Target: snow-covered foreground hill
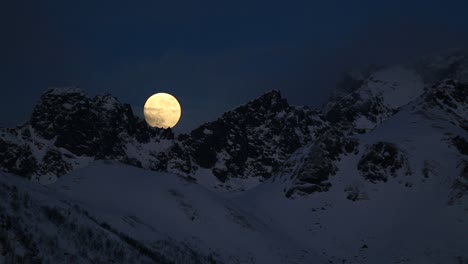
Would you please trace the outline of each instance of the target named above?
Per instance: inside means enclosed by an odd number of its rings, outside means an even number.
[[[331,191],[291,199],[285,198],[283,190],[289,178],[279,176],[249,191],[233,196],[213,192],[176,175],[149,171],[114,162],[97,162],[64,176],[51,186],[45,187],[11,175],[2,175],[0,179],[2,216],[0,238],[3,253],[0,262],[15,263],[21,259],[11,261],[14,253],[25,259],[41,260],[45,263],[312,263],[465,263],[468,259],[466,251],[468,223],[468,208],[465,203],[449,204],[450,183],[445,174],[432,171],[430,176],[414,175],[402,179],[397,177],[386,182],[377,184],[363,180],[353,165],[359,157],[351,156],[341,159],[339,173],[333,177]],[[345,190],[351,187],[359,193],[360,199],[354,201],[347,198]],[[444,160],[439,169],[453,167],[449,160]],[[413,183],[409,188],[407,182]]]
[[[206,189],[200,185],[173,174],[153,172],[114,162],[95,162],[89,166],[66,175],[49,187],[38,185],[10,175],[2,175],[2,211],[6,211],[6,217],[2,217],[2,224],[9,227],[2,229],[0,242],[6,255],[0,259],[10,264],[15,254],[29,260],[34,259],[49,263],[142,263],[146,262],[155,263],[313,263],[320,259],[312,253],[306,251],[287,236],[271,228],[268,219],[254,213],[245,211],[243,207]],[[20,235],[25,238],[17,240]]]

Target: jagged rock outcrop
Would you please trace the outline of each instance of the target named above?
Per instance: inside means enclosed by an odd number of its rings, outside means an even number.
[[[30,176],[34,173],[37,168],[37,161],[33,158],[31,149],[30,149],[29,145],[25,144],[20,145],[16,144],[0,139],[0,165],[5,171],[10,172],[17,175],[24,176]]]
[[[466,114],[468,111],[468,83],[462,83],[457,80],[447,79],[432,86],[432,89],[428,90],[424,97],[424,102],[421,108],[426,111],[433,111],[437,116],[437,111],[447,115],[449,121],[462,128],[466,131],[468,131],[468,119]]]
[[[437,131],[429,132],[429,127],[421,128],[418,133],[425,138],[432,138],[425,133],[435,133],[446,146],[454,149],[463,156],[467,152],[465,144],[468,120],[468,85],[457,79],[444,79],[451,76],[462,79],[468,66],[465,53],[461,52],[444,59],[440,58],[433,65],[427,60],[422,64],[406,66],[373,68],[360,74],[350,74],[341,82],[324,109],[325,119],[330,122],[331,129],[310,144],[294,153],[284,165],[278,177],[282,178],[290,177],[284,189],[285,195],[289,197],[327,191],[332,187],[331,177],[338,173],[340,160],[346,156],[356,156],[354,163],[347,165],[346,170],[352,174],[356,173],[371,183],[386,181],[399,175],[410,176],[415,173],[416,168],[412,168],[410,158],[406,152],[415,150],[400,144],[401,138],[387,141],[370,136],[373,140],[366,142],[367,134],[379,128],[390,119],[392,132],[400,129],[396,126],[401,125],[404,132],[406,128],[409,133],[404,139],[405,143],[418,140],[418,134],[413,132],[413,124],[432,124]],[[354,201],[368,198],[365,190],[361,190],[361,184],[354,183],[345,188],[347,198]],[[458,178],[454,181],[452,197],[458,197],[465,192],[465,180]],[[415,174],[421,173],[426,178],[435,173],[434,162],[424,161],[424,167]],[[437,72],[442,79],[430,79],[422,73]],[[448,122],[454,126],[446,129],[436,122]],[[410,188],[412,184],[404,178],[397,180]],[[386,134],[382,130],[379,134]],[[410,119],[414,121],[406,123]]]
[[[312,143],[304,149],[300,155],[294,156],[286,162],[280,174],[289,174],[292,179],[291,185],[285,191],[285,196],[290,197],[294,194],[304,195],[316,192],[328,191],[332,185],[329,181],[329,177],[335,175],[338,169],[335,163],[340,160],[343,155],[356,154],[358,150],[359,142],[355,138],[346,137],[335,130],[331,130],[319,138],[316,142]]]
[[[77,155],[94,156],[99,159],[107,158],[112,159],[122,158],[125,154],[125,144],[129,137],[139,142],[147,142],[152,138],[161,137],[166,139],[174,136],[169,132],[164,134],[162,130],[150,128],[141,120],[137,119],[132,112],[130,105],[121,103],[114,97],[110,95],[99,95],[93,98],[88,97],[82,90],[75,88],[56,88],[49,90],[41,96],[40,102],[35,108],[32,114],[30,123],[37,135],[49,140],[55,138],[55,146],[64,148]]]
[[[144,121],[134,116],[131,107],[127,104],[122,104],[114,97],[110,95],[98,95],[92,99],[79,88],[51,88],[42,95],[31,115],[30,121],[13,129],[2,129],[0,140],[0,155],[4,155],[2,166],[4,170],[23,176],[38,178],[45,175],[51,180],[72,170],[94,159],[109,159],[118,160],[128,163],[134,162],[127,153],[127,144],[142,144],[152,141],[167,140],[175,137],[170,130],[161,130],[148,127]]]
[[[407,104],[419,96],[424,92],[424,84],[422,78],[418,75],[412,69],[400,66],[382,68],[374,72],[366,78],[353,81],[347,81],[343,85],[350,85],[350,93],[333,97],[326,105],[324,109],[324,114],[329,121],[336,126],[340,126],[342,130],[349,134],[362,133],[366,133],[397,112],[399,108]],[[341,86],[340,91],[347,91]]]
[[[369,147],[367,151],[362,156],[357,165],[357,169],[364,178],[372,182],[381,181],[386,182],[390,176],[395,177],[400,169],[404,169],[406,166],[405,174],[410,176],[411,172],[407,165],[407,158],[403,152],[394,144],[386,142],[378,142]]]
[[[6,160],[4,162],[6,170],[27,176],[36,175],[48,175],[53,182],[51,175],[60,176],[95,159],[104,159],[117,160],[136,166],[159,171],[167,171],[193,178],[200,168],[207,169],[216,177],[216,181],[223,183],[230,179],[256,177],[261,181],[270,177],[281,164],[297,149],[312,141],[326,130],[328,125],[319,112],[303,107],[291,107],[278,91],[271,91],[250,102],[224,114],[219,119],[202,125],[188,134],[180,135],[176,139],[170,129],[164,130],[151,128],[142,120],[134,115],[129,105],[120,103],[116,98],[110,95],[101,95],[91,98],[78,88],[53,88],[45,92],[32,113],[30,122],[9,131],[4,146],[6,152],[13,146],[26,153],[21,155],[29,158],[36,166],[26,166],[28,171],[16,168]]]
[[[289,156],[297,149],[312,141],[327,129],[328,125],[319,112],[307,108],[290,106],[278,91],[271,91],[248,103],[226,113],[220,118],[212,122],[206,123],[195,129],[187,135],[179,135],[179,142],[166,152],[161,154],[163,167],[171,171],[178,170],[188,175],[196,173],[199,168],[207,169],[222,183],[234,178],[241,178],[258,177],[260,181],[270,177]]]

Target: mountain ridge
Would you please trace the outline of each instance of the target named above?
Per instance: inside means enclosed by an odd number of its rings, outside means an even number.
[[[378,67],[340,84],[344,92],[337,92],[323,111],[289,105],[278,90],[269,92],[224,114],[214,121],[203,124],[188,134],[175,135],[169,130],[150,129],[141,119],[133,120],[129,108],[110,95],[88,96],[75,89],[52,89],[45,93],[34,113],[37,123],[0,130],[0,167],[10,173],[0,172],[0,262],[109,263],[341,263],[362,264],[385,263],[466,263],[468,240],[463,231],[468,229],[468,83],[451,77],[461,76],[468,65],[449,58],[438,60],[435,67],[426,61],[429,70],[441,73],[436,81],[407,66]],[[80,143],[68,149],[76,133]],[[82,127],[68,124],[83,117],[87,118],[78,122]],[[86,125],[88,117],[101,123]],[[30,177],[48,186],[29,182]],[[326,118],[330,111],[335,113],[335,118]]]
[[[327,126],[319,112],[300,107],[291,107],[277,90],[270,91],[245,104],[225,113],[217,120],[203,124],[188,134],[181,134],[176,137],[170,129],[151,128],[141,119],[133,114],[130,105],[120,103],[118,99],[108,94],[98,95],[92,98],[88,96],[79,88],[51,88],[44,93],[32,113],[30,121],[13,129],[2,128],[0,136],[1,149],[8,155],[19,153],[25,160],[18,165],[7,161],[3,162],[2,167],[8,171],[46,183],[54,181],[59,177],[94,160],[105,159],[117,160],[136,166],[158,171],[167,171],[193,178],[198,168],[211,170],[214,177],[222,184],[232,178],[257,178],[261,181],[271,176],[276,167],[300,146],[313,139],[315,133]],[[216,165],[218,155],[225,155],[221,164]],[[242,164],[248,160],[252,165],[246,169]],[[259,139],[255,137],[260,133],[268,133]],[[260,170],[256,169],[259,163],[264,164]],[[228,189],[245,188],[235,186]],[[268,128],[263,127],[266,119]],[[277,150],[276,145],[282,145]],[[287,131],[281,132],[286,127]]]
[[[308,179],[312,185],[308,189],[327,190],[327,186],[319,186],[334,169],[333,160],[339,158],[339,153],[352,153],[357,143],[347,135],[366,134],[394,115],[403,107],[437,86],[432,80],[426,84],[427,77],[418,74],[422,72],[439,72],[438,76],[462,76],[468,67],[464,62],[464,52],[455,52],[436,59],[437,63],[432,63],[426,57],[409,66],[370,67],[362,73],[357,72],[345,76],[338,88],[322,111],[289,105],[279,90],[269,91],[252,100],[225,113],[217,119],[203,124],[186,134],[175,135],[170,129],[164,130],[150,127],[140,118],[134,115],[130,105],[122,103],[110,94],[101,94],[91,98],[78,88],[72,87],[47,89],[31,114],[30,121],[13,129],[1,128],[0,147],[4,158],[0,164],[4,170],[46,183],[55,181],[58,177],[95,160],[106,159],[116,160],[135,166],[157,171],[170,172],[194,179],[211,188],[232,191],[247,189],[259,184],[282,170],[283,163],[295,152],[309,144],[316,144],[315,159],[325,158],[307,169],[308,174],[314,174],[316,179]],[[462,111],[457,117],[459,126],[465,127]],[[303,185],[295,188],[307,188]]]

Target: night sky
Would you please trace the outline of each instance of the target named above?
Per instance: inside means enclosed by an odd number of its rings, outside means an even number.
[[[156,92],[165,91],[175,95],[182,104],[183,112],[178,131],[185,131],[255,97],[268,90],[279,89],[292,104],[320,107],[341,75],[347,70],[371,63],[382,64],[406,61],[425,54],[468,45],[468,1],[357,1],[137,1],[33,1],[11,0],[0,3],[1,40],[0,44],[1,68],[0,125],[11,126],[26,120],[40,95],[47,87],[66,86],[79,86],[93,96],[98,93],[110,93],[140,109],[148,96]]]

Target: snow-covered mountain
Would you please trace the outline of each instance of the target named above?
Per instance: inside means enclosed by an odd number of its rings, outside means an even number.
[[[410,102],[423,93],[424,83],[421,77],[412,70],[401,66],[395,66],[382,69],[375,72],[362,81],[361,85],[350,93],[337,98],[329,102],[326,106],[325,112],[327,119],[335,123],[343,126],[353,132],[362,133],[367,132],[395,113],[400,107]]]
[[[417,122],[430,123],[434,115],[438,119],[447,120],[458,128],[466,132],[468,122],[466,84],[455,79],[445,78],[452,76],[463,78],[464,74],[468,69],[467,54],[462,52],[449,53],[446,57],[436,56],[433,63],[425,57],[416,63],[405,66],[375,67],[369,69],[360,74],[355,72],[348,74],[333,94],[324,109],[325,118],[330,124],[329,129],[315,140],[294,153],[284,165],[281,174],[291,175],[292,181],[286,192],[288,197],[295,193],[305,194],[320,191],[326,191],[330,189],[329,177],[336,174],[339,169],[336,164],[343,156],[356,155],[363,155],[357,166],[362,170],[367,170],[372,166],[372,171],[362,172],[370,178],[385,178],[403,165],[404,155],[395,143],[378,142],[366,154],[359,149],[362,144],[354,134],[362,134],[367,138],[370,132],[400,115],[400,112],[409,112],[408,116],[420,116]],[[455,134],[449,139],[445,140],[448,145],[452,145],[462,149],[466,148],[466,133],[448,131],[439,131],[441,137],[447,138],[447,134]],[[375,169],[374,163],[382,163],[393,170],[376,173]],[[436,73],[436,69],[438,76],[444,77],[436,83],[425,75],[429,72]],[[381,152],[394,157],[388,160],[382,157],[375,157],[374,152]],[[431,131],[425,127],[420,134]],[[405,127],[400,123],[401,129],[406,132]],[[399,143],[398,139],[393,142]]]
[[[86,165],[95,160],[116,160],[135,166],[157,171],[170,172],[192,178],[198,178],[203,183],[214,188],[219,187],[224,190],[249,188],[272,176],[274,172],[296,149],[313,140],[328,126],[319,112],[302,107],[291,107],[277,90],[266,93],[246,104],[226,113],[217,120],[202,125],[187,135],[179,135],[176,139],[170,129],[164,130],[150,127],[140,118],[134,115],[129,105],[121,103],[112,95],[101,95],[91,98],[78,88],[53,88],[45,92],[32,113],[30,121],[16,128],[0,130],[0,147],[3,160],[0,165],[4,170],[45,183],[53,182],[62,175]]]
[[[397,113],[368,133],[356,135],[335,132],[327,134],[297,152],[287,161],[278,177],[287,177],[290,184],[285,194],[289,197],[294,193],[299,194],[305,194],[330,190],[332,186],[331,180],[335,175],[348,172],[350,168],[340,168],[341,160],[357,157],[353,169],[361,174],[361,179],[373,183],[386,182],[396,177],[401,182],[411,187],[416,183],[411,182],[420,177],[427,178],[430,171],[436,170],[437,164],[446,158],[448,162],[442,162],[443,166],[450,164],[449,168],[437,169],[444,173],[441,177],[457,186],[462,185],[461,190],[465,189],[465,185],[468,145],[466,138],[468,138],[468,85],[451,80],[446,81],[430,89],[415,100],[401,108]],[[348,197],[353,200],[359,199],[360,192],[350,187]]]
[[[347,74],[322,110],[290,106],[278,91],[271,91],[184,135],[175,135],[169,130],[150,129],[141,119],[134,116],[129,106],[106,94],[91,98],[78,89],[49,89],[41,98],[29,122],[15,128],[0,130],[0,166],[5,173],[0,176],[1,199],[0,208],[0,262],[93,263],[282,263],[468,263],[468,160],[468,112],[467,53],[459,51],[441,55],[429,56],[405,65],[373,67]],[[28,178],[49,184],[45,186],[23,179]]]
[[[322,253],[332,263],[466,263],[468,259],[467,251],[468,237],[466,231],[468,227],[468,130],[468,85],[448,80],[432,88],[397,112],[368,133],[353,135],[333,134],[301,148],[285,164],[283,171],[266,183],[238,197],[240,203],[247,204],[250,210],[269,216],[275,229],[288,233],[302,245],[308,245],[310,250]]]

